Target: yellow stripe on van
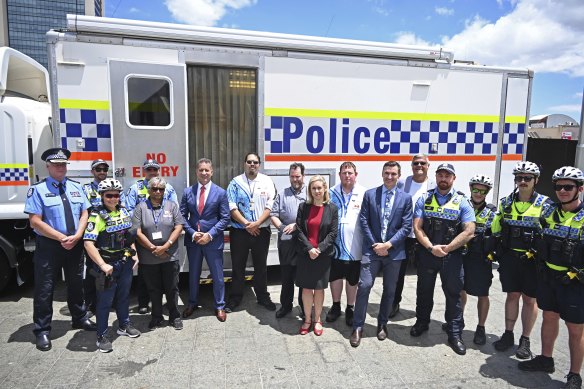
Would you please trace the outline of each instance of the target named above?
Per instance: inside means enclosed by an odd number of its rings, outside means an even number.
[[[105,110],[110,110],[109,101],[82,100],[69,99],[59,99],[59,108],[64,109],[82,109]]]
[[[29,168],[29,165],[27,164],[0,164],[0,168],[4,169],[11,168]]]
[[[479,115],[457,114],[420,113],[406,112],[386,112],[364,111],[330,110],[306,109],[274,108],[265,108],[265,116],[288,116],[305,117],[328,118],[374,119],[379,120],[413,120],[436,121],[475,122],[488,122],[499,123],[499,116],[495,115]],[[525,117],[517,116],[507,116],[505,123],[526,123]]]

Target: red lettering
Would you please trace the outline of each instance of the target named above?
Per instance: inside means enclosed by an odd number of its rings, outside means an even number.
[[[142,168],[140,167],[135,166],[133,167],[132,168],[132,176],[135,177],[139,177],[141,176],[141,172]]]
[[[158,153],[156,157],[157,162],[160,164],[165,164],[167,160],[166,154],[164,153]]]
[[[146,158],[147,160],[152,159],[156,159],[156,157],[155,153],[146,153]]]
[[[177,166],[170,166],[170,167],[172,171],[172,176],[177,176],[177,174],[179,167]]]
[[[161,169],[161,176],[165,177],[170,175],[170,168],[167,166],[162,166]]]

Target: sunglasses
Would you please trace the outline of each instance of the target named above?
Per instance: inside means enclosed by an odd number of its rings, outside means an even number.
[[[573,190],[576,186],[577,185],[571,184],[564,184],[566,185],[555,184],[554,187],[555,191],[561,191],[562,189],[567,192],[569,192]]]
[[[118,199],[120,196],[120,194],[115,194],[109,193],[111,194],[104,194],[105,198],[110,199]]]
[[[245,162],[249,165],[259,165],[260,162],[255,160],[248,160]]]
[[[412,162],[412,166],[424,166],[428,163],[423,161],[418,161],[416,162]]]
[[[487,189],[485,190],[474,188],[470,191],[474,194],[479,194],[484,195],[488,194],[489,190]]]
[[[517,183],[522,182],[522,181],[527,183],[532,181],[535,178],[532,176],[515,176],[514,181]]]
[[[148,167],[150,168],[146,168],[145,170],[151,172],[158,171],[158,169],[153,167]]]
[[[100,168],[98,167],[94,169],[97,172],[105,172],[107,173],[109,169],[107,168]]]
[[[165,188],[153,187],[149,189],[151,189],[154,192],[164,192],[165,190]]]

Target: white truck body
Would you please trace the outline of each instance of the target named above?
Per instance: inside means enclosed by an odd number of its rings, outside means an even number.
[[[457,170],[456,188],[468,193],[468,179],[478,173],[494,177],[495,187],[490,196],[492,201],[514,189],[510,175],[513,165],[525,155],[526,130],[533,73],[527,69],[511,69],[455,63],[452,53],[441,50],[348,40],[69,15],[67,30],[48,32],[49,68],[55,145],[67,147],[73,153],[68,175],[89,182],[89,162],[100,157],[110,162],[116,176],[126,188],[141,176],[141,163],[150,156],[162,163],[162,174],[175,188],[180,199],[185,187],[196,182],[194,169],[199,158],[210,157],[215,163],[214,181],[223,187],[243,169],[243,156],[251,150],[260,153],[263,171],[273,177],[279,190],[286,186],[289,163],[304,162],[308,174],[326,174],[332,186],[341,161],[353,161],[357,166],[359,183],[370,189],[381,184],[381,164],[391,159],[402,163],[402,178],[410,174],[411,155],[423,152],[431,157],[430,175],[439,162],[452,162]],[[279,263],[273,238],[268,264]]]

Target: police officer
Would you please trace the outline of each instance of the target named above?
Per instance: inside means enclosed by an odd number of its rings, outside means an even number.
[[[579,197],[584,190],[584,176],[581,170],[573,167],[566,166],[555,171],[552,178],[559,202],[545,210],[542,234],[536,243],[538,264],[540,268],[538,275],[537,304],[543,311],[543,319],[541,331],[542,353],[531,360],[519,362],[518,368],[525,371],[540,371],[554,373],[553,347],[558,334],[559,318],[564,320],[568,330],[568,340],[570,355],[570,368],[565,388],[582,388],[580,372],[584,355],[583,333],[584,327],[584,206]]]
[[[131,214],[139,202],[144,202],[148,197],[148,181],[151,179],[160,175],[160,165],[155,159],[147,159],[143,164],[144,178],[137,180],[128,190],[121,202]],[[138,312],[141,314],[147,314],[149,311],[149,297],[147,289],[143,279],[138,271],[136,282],[138,297]],[[167,182],[163,200],[170,200],[174,202],[178,205],[178,199],[175,189]]]
[[[486,257],[494,248],[495,239],[490,232],[491,223],[495,215],[496,206],[486,203],[486,197],[493,186],[493,182],[490,177],[480,174],[472,177],[469,182],[471,194],[471,202],[473,206],[476,220],[475,236],[467,245],[466,252],[463,257],[464,279],[464,289],[461,295],[463,313],[467,299],[467,294],[478,297],[477,307],[478,315],[478,324],[475,331],[473,342],[478,345],[484,345],[486,341],[485,324],[490,305],[489,296],[489,289],[492,284],[492,262]]]
[[[97,346],[99,351],[106,353],[112,351],[112,344],[107,336],[108,320],[110,308],[115,296],[116,300],[115,306],[118,322],[117,335],[134,338],[140,336],[140,332],[131,325],[129,317],[129,296],[132,279],[132,271],[139,261],[130,247],[134,239],[129,231],[132,226],[131,214],[123,207],[119,205],[122,186],[119,181],[111,178],[99,182],[98,189],[103,204],[94,209],[91,214],[83,237],[85,250],[93,262],[91,269],[96,279],[97,299],[96,317],[97,321]]]
[[[463,270],[462,247],[474,236],[475,226],[475,217],[473,209],[468,200],[462,193],[454,190],[453,185],[456,177],[453,165],[446,163],[442,163],[436,169],[436,188],[429,191],[417,200],[414,213],[414,228],[416,237],[421,246],[417,270],[418,280],[417,285],[416,322],[409,332],[411,336],[418,337],[429,329],[430,316],[433,306],[433,294],[437,274],[440,273],[443,289],[446,299],[446,310],[445,315],[447,323],[448,343],[456,354],[462,355],[466,354],[466,347],[462,341],[461,334],[464,327],[463,314],[460,295],[463,288]]]
[[[94,178],[92,181],[83,185],[83,191],[91,206],[87,211],[90,213],[102,205],[101,197],[98,192],[98,187],[99,183],[106,179],[109,168],[107,162],[102,159],[97,159],[92,162],[90,166],[91,172]],[[88,256],[85,256],[85,264],[86,268],[84,284],[84,299],[86,307],[90,312],[95,312],[96,302],[95,279],[90,273],[89,271],[92,261]]]
[[[50,339],[54,285],[63,268],[67,285],[67,304],[72,317],[72,328],[96,331],[96,326],[88,318],[83,301],[83,262],[82,257],[83,245],[81,240],[87,221],[89,204],[83,193],[82,186],[77,182],[66,178],[68,160],[71,154],[69,150],[61,148],[52,148],[45,151],[40,158],[45,161],[49,176],[45,179],[29,188],[24,212],[28,214],[30,223],[36,234],[36,247],[34,257],[34,279],[35,283],[33,317],[37,349],[44,351],[50,350],[52,346]]]
[[[536,265],[532,251],[534,239],[541,229],[540,218],[543,210],[552,203],[547,196],[539,194],[535,191],[535,186],[540,175],[539,166],[526,160],[517,163],[513,170],[516,188],[510,195],[502,198],[499,203],[497,214],[493,220],[491,230],[499,239],[497,254],[500,265],[498,269],[503,292],[507,293],[505,305],[505,331],[501,338],[493,343],[496,351],[505,351],[514,345],[514,338],[513,329],[519,313],[519,301],[522,297],[523,305],[521,314],[523,330],[515,356],[520,359],[531,358],[530,341],[529,337],[534,325],[537,316],[536,293],[537,286],[536,275]]]

